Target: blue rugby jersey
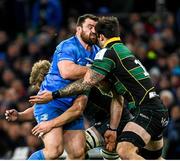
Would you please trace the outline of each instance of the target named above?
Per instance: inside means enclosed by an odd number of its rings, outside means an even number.
[[[86,59],[89,58],[93,60],[94,60],[96,54],[99,50],[99,47],[95,45],[92,46],[92,50],[91,51],[87,51],[81,44],[75,35],[72,37],[63,41],[57,46],[53,56],[53,58],[50,69],[44,80],[41,85],[40,90],[40,91],[44,90],[53,91],[63,88],[69,84],[72,83],[72,80],[67,80],[63,79],[58,69],[58,62],[64,60],[68,60],[72,61],[77,64],[84,66],[91,62]],[[63,102],[65,105],[70,106],[75,98],[76,97],[64,97],[66,98],[61,98],[51,101],[55,106],[58,105],[58,101]]]

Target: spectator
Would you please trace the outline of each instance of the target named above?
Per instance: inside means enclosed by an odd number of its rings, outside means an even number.
[[[167,142],[167,147],[166,152],[165,159],[169,159],[173,160],[178,159],[180,158],[180,106],[173,106],[171,112],[171,119],[168,126],[166,133],[166,137],[168,137],[165,139],[169,140]]]
[[[60,0],[36,0],[34,4],[32,10],[32,27],[37,30],[42,28],[44,26],[49,26],[54,27],[58,31],[60,27],[60,25],[62,21],[62,10],[60,2]]]

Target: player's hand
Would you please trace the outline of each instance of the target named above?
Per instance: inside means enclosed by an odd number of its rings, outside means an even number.
[[[104,135],[106,145],[106,149],[109,151],[113,151],[115,149],[116,145],[117,132],[116,131],[108,130],[107,130]]]
[[[19,113],[14,109],[10,109],[12,110],[6,110],[5,115],[6,120],[11,121],[16,121],[18,119]]]
[[[52,130],[53,126],[52,127],[51,121],[44,121],[34,127],[32,130],[32,134],[36,136],[41,137],[45,134]]]
[[[37,103],[40,104],[46,103],[52,100],[53,99],[52,94],[52,92],[48,91],[43,91],[37,95],[33,96],[30,96],[29,102],[33,104]]]

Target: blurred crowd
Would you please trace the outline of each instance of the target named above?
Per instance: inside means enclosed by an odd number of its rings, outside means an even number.
[[[130,13],[123,17],[117,14],[116,14],[119,18],[121,29],[120,35],[122,39],[135,54],[146,68],[152,77],[154,85],[162,100],[169,110],[170,119],[168,128],[165,130],[164,135],[166,145],[164,148],[164,152],[163,156],[167,159],[180,159],[180,42],[180,13],[175,13],[165,12],[164,15],[155,13],[148,16],[144,16],[138,13]],[[74,34],[75,30],[76,20],[78,13],[73,11],[66,19],[66,23],[64,23],[63,17],[61,11],[61,5],[59,0],[42,0],[40,1],[33,1],[32,8],[31,20],[26,27],[21,32],[13,33],[1,27],[0,30],[0,73],[1,77],[0,82],[0,116],[2,116],[7,109],[15,108],[19,111],[23,111],[31,106],[28,102],[29,96],[35,94],[29,84],[29,78],[32,66],[35,62],[41,59],[51,60],[55,48],[58,43]],[[32,135],[31,132],[32,127],[37,123],[33,122],[8,122],[2,119],[0,121],[0,159],[10,159],[13,157],[15,150],[20,147],[28,147],[28,155],[42,147],[42,143],[41,140]],[[106,8],[101,8],[101,12],[97,14],[110,14]]]

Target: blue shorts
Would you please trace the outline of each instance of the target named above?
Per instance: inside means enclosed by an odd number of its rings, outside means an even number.
[[[58,105],[54,100],[45,104],[36,104],[34,107],[34,117],[35,117],[38,124],[43,121],[46,121],[51,120],[57,117],[65,112],[65,111],[61,109],[64,109],[64,106],[68,106],[63,103],[64,102],[60,103],[58,101]],[[67,124],[63,125],[63,129],[66,130],[84,130],[84,123],[82,115],[81,117]]]

